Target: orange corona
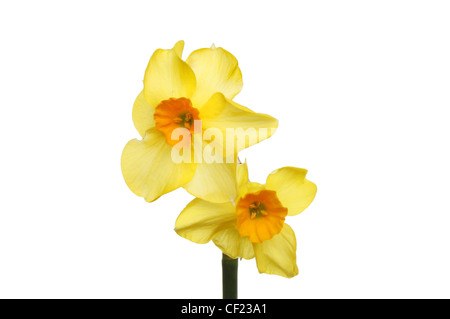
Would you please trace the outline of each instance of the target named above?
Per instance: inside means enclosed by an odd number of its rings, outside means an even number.
[[[236,205],[237,219],[237,225],[238,231],[241,237],[248,237],[249,240],[254,243],[260,243],[273,237],[281,232],[288,211],[287,208],[283,207],[277,196],[275,191],[266,190],[262,190],[255,193],[250,193],[241,198]]]
[[[184,128],[188,130],[191,137],[194,132],[194,120],[200,120],[198,109],[194,108],[190,100],[186,98],[170,98],[170,99],[162,101],[156,108],[154,113],[155,127],[164,134],[166,142],[171,146],[175,146],[179,141],[179,139],[172,139],[172,133],[174,129],[180,128]]]

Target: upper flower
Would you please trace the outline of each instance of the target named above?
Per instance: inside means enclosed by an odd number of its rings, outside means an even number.
[[[196,50],[184,62],[181,58],[185,42],[179,41],[171,50],[156,50],[150,60],[144,76],[144,88],[135,101],[133,109],[133,121],[137,130],[143,139],[129,141],[122,152],[122,170],[125,181],[133,192],[151,202],[162,195],[182,186],[194,196],[215,202],[224,202],[235,198],[237,193],[234,181],[236,172],[236,156],[239,151],[272,135],[279,124],[277,120],[268,115],[256,113],[232,100],[240,91],[243,85],[241,72],[235,57],[224,49],[215,47]],[[204,152],[214,153],[214,158],[219,158],[224,161],[210,162],[202,156]],[[182,155],[183,161],[174,161],[173,156],[177,151]],[[196,139],[199,135],[203,143],[196,149]],[[255,135],[249,138],[246,134],[250,128]],[[229,129],[237,129],[234,135],[229,135]]]
[[[234,201],[226,203],[212,203],[196,198],[181,213],[176,221],[175,230],[179,235],[196,243],[206,243],[212,240],[224,253],[232,258],[241,257],[247,259],[255,258],[259,272],[278,275],[290,278],[298,274],[298,270],[296,262],[296,242],[295,235],[291,227],[285,223],[285,217],[300,214],[313,200],[317,190],[316,185],[305,178],[307,171],[303,169],[292,167],[281,168],[271,173],[268,177],[265,185],[249,182],[247,164],[237,166],[237,181],[239,193]]]

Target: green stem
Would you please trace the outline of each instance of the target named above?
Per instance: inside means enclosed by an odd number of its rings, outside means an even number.
[[[223,299],[237,299],[238,273],[238,259],[233,259],[226,255],[222,253],[222,270],[223,292]]]

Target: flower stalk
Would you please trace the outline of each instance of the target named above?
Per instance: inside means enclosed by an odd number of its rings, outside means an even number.
[[[222,270],[223,292],[223,299],[238,299],[237,287],[238,289],[238,259],[231,258],[225,254],[222,254]]]

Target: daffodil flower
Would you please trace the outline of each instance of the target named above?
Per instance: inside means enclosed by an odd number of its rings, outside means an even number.
[[[293,167],[281,168],[271,173],[268,177],[265,185],[253,182],[249,182],[247,164],[242,164],[237,167],[237,181],[239,194],[235,201],[226,203],[212,203],[196,198],[183,210],[176,221],[175,230],[179,235],[196,243],[204,244],[212,240],[226,255],[234,259],[239,257],[247,259],[255,258],[260,273],[274,274],[289,278],[298,275],[298,268],[296,262],[296,238],[293,230],[285,221],[286,216],[294,216],[306,209],[313,200],[317,190],[316,185],[305,178],[307,170]]]
[[[238,194],[235,186],[236,163],[232,163],[238,151],[271,136],[279,124],[277,120],[268,115],[256,113],[232,100],[240,91],[243,85],[241,72],[235,57],[224,49],[215,47],[200,49],[192,52],[185,62],[181,59],[184,43],[180,40],[171,50],[156,50],[150,60],[144,76],[144,88],[135,101],[132,114],[134,124],[143,140],[134,139],[128,142],[123,150],[121,163],[123,175],[126,183],[135,194],[150,202],[182,186],[190,193],[197,197],[214,202],[224,202],[234,198]],[[238,140],[244,138],[244,143],[232,148],[232,154],[223,162],[209,162],[193,160],[177,162],[173,160],[173,151],[186,144],[193,146],[196,134],[202,134],[213,127],[225,138],[228,129],[270,129],[264,134],[259,134],[255,140],[245,140],[245,136],[237,137]],[[180,137],[174,136],[180,128],[187,132],[187,140],[180,141]],[[223,141],[219,144],[222,149],[235,137]],[[201,120],[201,129],[196,131],[195,124]],[[215,140],[211,136],[203,140]]]

